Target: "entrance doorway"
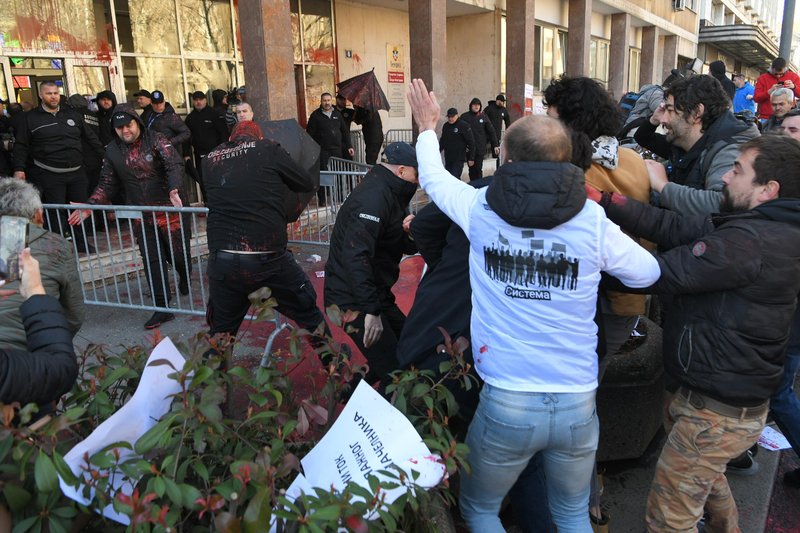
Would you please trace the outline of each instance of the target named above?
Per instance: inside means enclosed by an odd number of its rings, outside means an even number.
[[[63,58],[25,57],[10,57],[9,62],[14,94],[13,99],[22,104],[28,104],[33,107],[38,106],[38,89],[42,82],[55,82],[63,95],[66,91],[66,76]]]

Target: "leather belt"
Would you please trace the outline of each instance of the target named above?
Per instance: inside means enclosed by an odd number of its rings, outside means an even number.
[[[739,407],[730,405],[693,390],[682,386],[678,389],[677,393],[687,400],[692,406],[698,409],[707,409],[720,415],[732,418],[743,419],[758,418],[766,414],[769,408],[769,400],[757,406],[751,407]]]
[[[246,251],[224,250],[217,250],[216,253],[218,254],[233,255],[240,257],[257,257],[262,256],[273,257],[285,254],[285,249],[278,251],[262,251],[254,252]]]

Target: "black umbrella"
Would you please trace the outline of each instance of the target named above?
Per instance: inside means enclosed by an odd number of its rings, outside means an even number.
[[[320,147],[293,118],[273,121],[257,121],[266,139],[279,143],[289,154],[291,158],[310,174],[314,180],[315,190],[319,187],[320,166],[319,161]],[[315,194],[314,192],[304,193],[296,193],[287,189],[287,194],[284,202],[285,210],[289,223],[297,220],[309,201]]]
[[[374,73],[374,70],[356,76],[338,83],[338,93],[352,102],[356,106],[371,110],[390,110],[390,106],[388,100],[381,87]]]

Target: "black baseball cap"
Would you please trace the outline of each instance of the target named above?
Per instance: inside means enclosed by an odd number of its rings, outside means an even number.
[[[154,90],[151,94],[151,99],[152,103],[161,103],[165,101],[165,98],[163,92],[159,90]]]
[[[502,94],[498,94],[495,99],[497,101],[501,101],[505,102],[506,100],[505,96]]]
[[[193,99],[207,99],[207,95],[203,92],[198,90],[199,91],[194,91],[191,95],[192,100]]]
[[[447,117],[450,117],[458,115],[458,112],[456,108],[449,108],[447,111]]]
[[[134,118],[132,115],[123,111],[117,111],[113,114],[112,123],[113,127],[118,128],[122,127],[130,123]]]
[[[418,167],[415,149],[410,144],[403,142],[395,142],[388,145],[384,152],[387,164],[400,165],[414,167]]]
[[[148,98],[152,99],[152,95],[151,94],[148,90],[140,89],[140,90],[134,93],[134,97],[144,96]]]

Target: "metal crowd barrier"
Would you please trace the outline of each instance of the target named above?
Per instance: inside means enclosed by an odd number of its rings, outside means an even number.
[[[351,146],[353,147],[354,151],[354,161],[364,163],[366,156],[366,149],[362,130],[351,130],[350,133]]]
[[[409,129],[391,129],[386,132],[384,137],[384,141],[383,148],[394,142],[406,142],[413,145],[414,143],[413,134],[413,130]]]

